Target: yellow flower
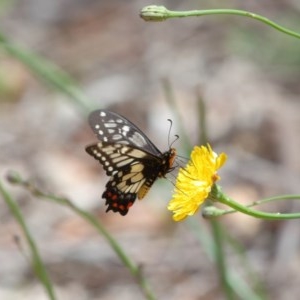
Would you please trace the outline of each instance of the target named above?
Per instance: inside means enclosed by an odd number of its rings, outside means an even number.
[[[168,209],[174,212],[173,219],[175,221],[180,221],[184,219],[188,216],[193,215],[199,208],[208,196],[214,183],[221,178],[219,176],[216,171],[224,164],[227,158],[225,152],[218,155],[214,152],[212,150],[209,144],[206,146],[200,146],[202,147],[195,146],[191,154],[191,158],[185,168],[180,168],[175,185],[175,192],[171,201],[169,202]]]

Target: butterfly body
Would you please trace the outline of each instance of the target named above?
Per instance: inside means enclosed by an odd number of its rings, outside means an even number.
[[[101,163],[106,173],[110,178],[106,185],[106,189],[101,197],[106,199],[107,211],[119,212],[122,215],[126,215],[129,209],[133,204],[136,198],[142,199],[147,193],[156,179],[164,176],[173,169],[172,167],[176,154],[174,147],[163,153],[159,151],[155,145],[149,140],[143,132],[127,119],[113,112],[106,110],[98,110],[91,113],[89,117],[89,124],[100,141],[96,144],[91,145],[86,148],[87,153],[92,156]]]

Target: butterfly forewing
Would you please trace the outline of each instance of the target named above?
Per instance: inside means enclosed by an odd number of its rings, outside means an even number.
[[[115,113],[105,110],[98,110],[91,113],[89,120],[91,126],[100,141],[96,144],[91,145],[86,148],[87,152],[101,163],[106,173],[110,178],[106,185],[106,189],[102,196],[106,200],[107,210],[118,212],[122,215],[126,215],[129,209],[133,204],[136,198],[142,199],[146,194],[154,182],[159,177],[164,177],[166,173],[170,171],[175,157],[175,149],[171,148],[166,153],[161,153],[151,141],[132,123],[123,117]]]
[[[91,127],[97,136],[99,140],[104,142],[125,144],[140,148],[154,155],[160,155],[161,153],[157,148],[146,136],[143,132],[127,119],[113,112],[105,110],[96,110],[90,114],[89,119],[89,123]]]

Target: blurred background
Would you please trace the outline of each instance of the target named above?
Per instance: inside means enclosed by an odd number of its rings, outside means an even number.
[[[164,22],[148,23],[139,18],[139,11],[144,5],[155,4],[147,1],[55,0],[0,0],[0,31],[12,42],[52,62],[72,76],[87,97],[89,107],[108,108],[124,115],[141,128],[163,152],[168,148],[168,118],[173,120],[172,134],[177,134],[181,124],[193,145],[199,143],[199,121],[198,100],[199,94],[206,104],[207,131],[210,142],[217,152],[226,152],[229,158],[221,173],[223,190],[237,201],[245,203],[280,194],[299,193],[300,150],[300,41],[253,20],[235,16],[216,16],[171,20]],[[224,299],[218,283],[217,269],[202,244],[186,222],[174,223],[166,207],[172,195],[173,184],[165,180],[158,180],[144,200],[135,204],[126,217],[110,213],[106,214],[102,194],[107,178],[99,164],[85,153],[84,146],[97,141],[87,123],[87,113],[71,99],[46,83],[13,57],[7,54],[0,45],[0,177],[3,182],[8,170],[17,170],[25,178],[31,179],[45,191],[68,197],[79,206],[97,215],[134,261],[141,266],[158,299]],[[37,243],[59,299],[144,299],[135,281],[104,239],[90,225],[66,208],[36,199],[22,188],[12,186],[5,182],[5,186],[18,202],[28,225]],[[259,282],[263,288],[261,299],[297,299],[300,292],[300,246],[299,221],[264,221],[234,213],[220,219],[224,228],[238,246],[245,249],[246,264],[240,262],[238,253],[228,246],[226,253],[227,265],[249,284]],[[0,299],[47,299],[43,288],[33,274],[20,230],[5,203],[0,201]],[[232,1],[165,1],[158,3],[172,10],[223,8],[243,9],[262,15],[288,28],[300,32],[300,4],[297,0]],[[263,206],[262,210],[287,212],[300,211],[299,202],[285,201]],[[170,84],[177,108],[167,103],[163,85],[166,79]],[[210,224],[198,214],[194,219],[209,237]],[[180,154],[188,156],[180,139],[174,144]],[[253,271],[253,278],[249,279],[245,273],[245,265]],[[14,236],[19,236],[23,252],[15,242]]]

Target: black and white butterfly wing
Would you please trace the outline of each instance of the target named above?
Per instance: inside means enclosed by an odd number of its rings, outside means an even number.
[[[102,197],[106,199],[107,211],[112,210],[121,214],[126,215],[136,198],[142,199],[158,177],[162,177],[171,169],[175,156],[175,149],[171,149],[165,153],[161,153],[149,139],[133,124],[125,118],[115,113],[105,110],[98,110],[91,113],[89,120],[91,126],[100,141],[96,144],[88,146],[86,150],[88,153],[100,162],[110,179],[106,185],[106,189]]]
[[[106,172],[110,177],[102,197],[106,199],[107,211],[112,210],[126,216],[129,209],[133,204],[136,198],[141,199],[144,197],[152,185],[156,178],[160,176],[161,168],[162,158],[157,158],[139,149],[133,148],[129,146],[121,144],[110,144],[103,142],[97,142],[99,143],[87,147],[86,151],[101,163]]]
[[[124,117],[116,113],[106,110],[97,110],[92,112],[89,116],[89,123],[92,129],[97,136],[99,140],[108,143],[118,143],[132,146],[157,156],[161,155],[161,152],[157,148],[147,137],[141,130],[128,120]]]

